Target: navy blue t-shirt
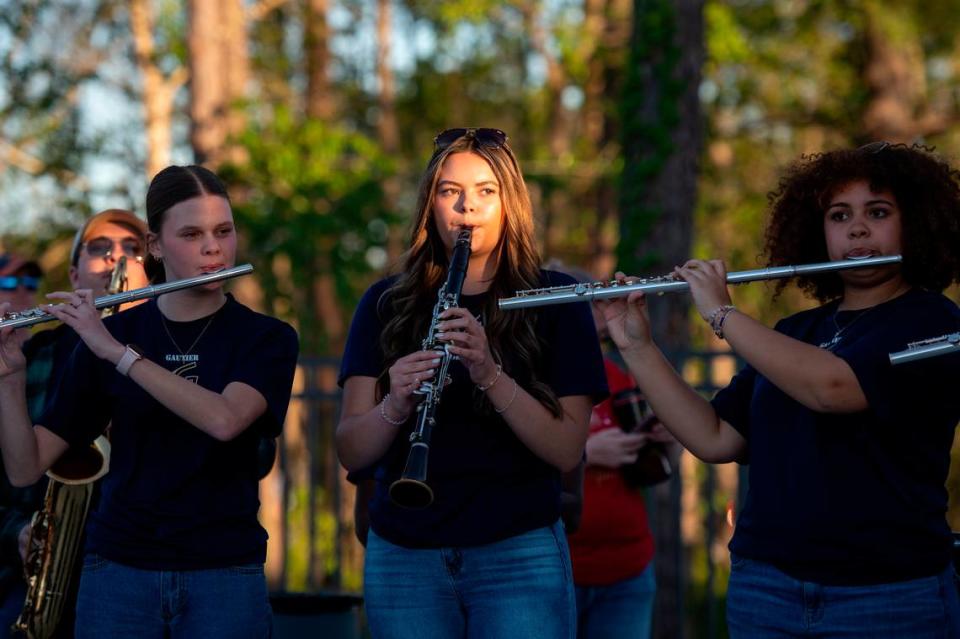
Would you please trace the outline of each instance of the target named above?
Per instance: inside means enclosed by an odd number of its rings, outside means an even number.
[[[112,422],[110,472],[103,478],[98,508],[91,513],[87,529],[87,550],[123,564],[146,569],[191,570],[264,562],[267,534],[258,521],[257,447],[261,435],[274,436],[280,434],[288,405],[298,350],[297,334],[288,324],[248,309],[230,297],[214,315],[188,322],[168,321],[165,329],[155,299],[103,320],[117,341],[139,345],[148,359],[218,394],[231,382],[243,382],[261,393],[268,404],[265,413],[235,439],[221,443],[171,412],[130,379],[118,374],[111,363],[98,358],[81,342],[70,357],[62,382],[38,422],[74,446],[90,443]]]
[[[854,585],[892,582],[934,575],[944,570],[950,561],[951,535],[945,520],[947,493],[945,488],[954,431],[960,417],[960,355],[948,355],[891,367],[887,355],[905,348],[908,343],[956,331],[960,325],[960,310],[943,295],[913,289],[902,296],[866,310],[837,312],[837,301],[779,321],[775,330],[810,344],[822,345],[846,325],[833,352],[850,365],[868,401],[869,409],[853,414],[816,413],[790,398],[748,365],[712,400],[717,413],[748,440],[749,490],[729,550],[742,556],[770,563],[798,579],[831,585]]]
[[[401,475],[409,450],[408,435],[416,425],[416,414],[400,429],[389,450],[371,471],[378,483],[369,507],[371,526],[377,534],[395,544],[407,547],[473,546],[497,541],[556,522],[560,514],[560,472],[523,445],[500,415],[479,411],[482,394],[472,383],[463,364],[455,360],[450,367],[453,382],[443,390],[430,445],[427,481],[436,499],[430,507],[416,511],[395,506],[388,496],[389,485]],[[608,394],[600,348],[589,307],[585,303],[541,307],[536,314],[536,331],[544,343],[536,378],[549,386],[557,396],[588,395],[599,401]],[[374,284],[363,296],[353,318],[339,376],[340,385],[351,376],[377,377],[385,370],[380,337],[385,322],[382,295],[395,280],[391,277]],[[480,318],[489,294],[463,295],[459,303]],[[504,372],[522,379],[527,364],[505,351]],[[568,285],[574,280],[557,272],[543,271],[543,286]]]

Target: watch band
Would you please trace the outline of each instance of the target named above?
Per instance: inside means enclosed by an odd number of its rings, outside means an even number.
[[[130,368],[138,361],[142,359],[143,355],[134,347],[128,344],[125,348],[125,351],[116,365],[117,372],[124,376],[128,376]]]

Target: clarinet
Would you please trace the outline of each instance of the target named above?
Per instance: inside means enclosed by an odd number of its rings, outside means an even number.
[[[434,307],[431,322],[427,336],[422,343],[422,350],[435,350],[440,361],[431,380],[424,381],[414,393],[423,397],[417,407],[417,425],[409,437],[411,446],[403,473],[400,478],[392,483],[389,489],[390,498],[396,505],[410,509],[423,509],[431,505],[434,499],[433,491],[426,482],[430,439],[436,423],[436,412],[443,388],[449,382],[448,367],[455,357],[449,350],[449,344],[437,341],[436,336],[439,317],[446,310],[458,306],[470,256],[472,229],[460,230],[453,249],[446,281],[439,290],[437,303]]]

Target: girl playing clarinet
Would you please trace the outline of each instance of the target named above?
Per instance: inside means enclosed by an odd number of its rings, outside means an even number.
[[[374,638],[454,639],[472,637],[573,638],[575,631],[574,593],[566,542],[560,519],[560,473],[576,466],[582,457],[593,399],[606,393],[602,360],[588,307],[580,305],[536,313],[500,313],[495,300],[522,288],[572,283],[572,278],[541,269],[534,241],[531,202],[516,160],[502,130],[451,129],[440,134],[421,184],[410,246],[400,274],[375,283],[365,294],[354,316],[339,379],[344,388],[342,416],[336,433],[340,461],[351,471],[363,470],[375,476],[377,487],[370,504],[364,583],[366,612]],[[432,436],[426,481],[436,497],[430,506],[416,511],[393,504],[387,490],[401,475],[408,454],[419,396],[413,392],[436,371],[437,350],[421,350],[458,235],[465,228],[472,230],[471,251],[459,305],[439,315],[438,338],[460,359],[450,366],[452,382],[443,389]]]

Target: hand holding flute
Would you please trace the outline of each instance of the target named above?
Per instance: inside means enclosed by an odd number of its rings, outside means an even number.
[[[17,328],[9,327],[0,328],[0,380],[19,374],[22,378],[26,367],[26,360],[21,347],[22,340],[17,337]],[[12,304],[8,302],[0,304],[0,317],[7,313]]]
[[[622,297],[596,298],[594,302],[600,309],[607,323],[611,337],[620,350],[641,350],[653,342],[650,330],[645,291],[639,288]],[[681,266],[675,267],[674,278],[687,284],[698,312],[705,321],[712,322],[721,309],[731,309],[731,299],[727,286],[727,274],[723,260],[689,260]],[[619,286],[629,285],[631,280],[619,271],[615,280]]]

